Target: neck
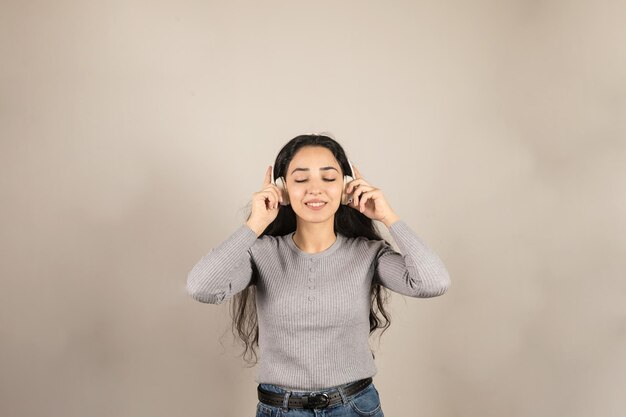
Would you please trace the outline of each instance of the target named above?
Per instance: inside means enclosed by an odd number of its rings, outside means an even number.
[[[296,231],[294,232],[293,239],[294,243],[303,251],[309,253],[318,253],[330,247],[336,241],[337,237],[334,231],[333,217],[329,221],[318,223],[305,222],[298,220]]]

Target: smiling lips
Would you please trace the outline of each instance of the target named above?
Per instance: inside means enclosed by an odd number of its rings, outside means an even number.
[[[319,210],[325,206],[326,204],[327,203],[320,200],[313,200],[304,204],[312,210]]]

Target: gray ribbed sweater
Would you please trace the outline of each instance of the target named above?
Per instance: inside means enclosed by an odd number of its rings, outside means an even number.
[[[256,302],[258,318],[260,367],[255,382],[275,384],[290,390],[306,391],[330,387],[376,375],[377,371],[369,345],[370,288],[375,270],[380,284],[398,293],[413,297],[434,297],[444,294],[451,284],[449,275],[440,257],[418,237],[403,219],[390,224],[389,231],[402,253],[396,251],[382,240],[370,240],[362,237],[350,238],[337,233],[337,239],[329,248],[314,254],[304,252],[296,246],[292,238],[293,232],[283,236],[258,236],[245,222],[219,245],[202,257],[188,274],[186,289],[194,299],[204,303],[221,304],[251,284],[256,286]],[[258,272],[258,282],[251,282],[253,269]]]

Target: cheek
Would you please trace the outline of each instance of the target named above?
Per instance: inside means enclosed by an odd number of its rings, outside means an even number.
[[[293,187],[289,188],[289,194],[292,196],[299,196],[303,195],[303,190],[300,188],[302,187]]]

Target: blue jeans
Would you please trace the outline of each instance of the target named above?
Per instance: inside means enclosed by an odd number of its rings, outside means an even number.
[[[283,394],[287,397],[287,392],[291,396],[302,396],[317,393],[325,392],[329,393],[338,391],[343,401],[332,406],[314,409],[292,408],[288,409],[284,407],[274,406],[263,403],[259,401],[257,405],[256,417],[340,417],[384,417],[378,391],[372,381],[368,386],[355,394],[346,396],[343,390],[349,383],[335,387],[313,391],[288,391],[276,385],[263,383],[258,385],[264,390],[276,393]]]

